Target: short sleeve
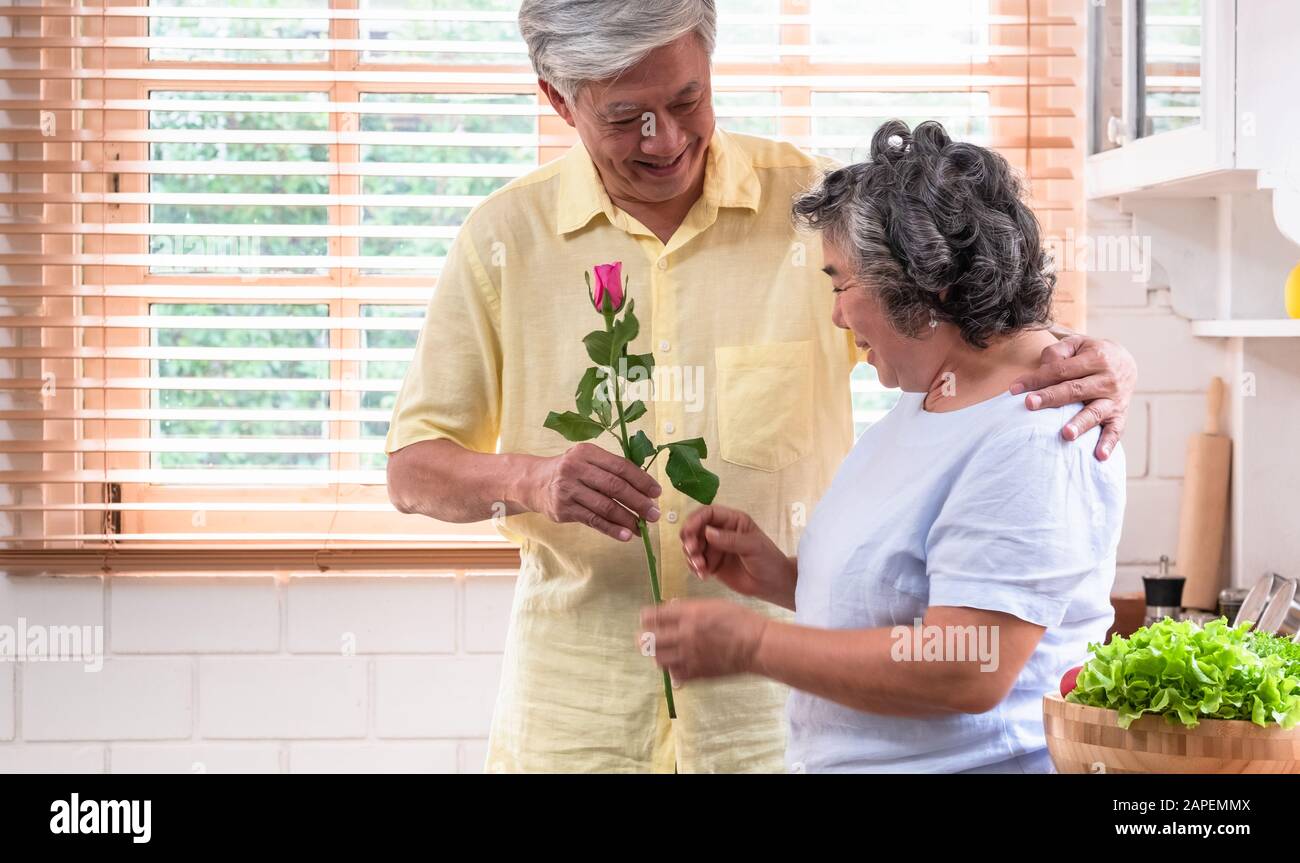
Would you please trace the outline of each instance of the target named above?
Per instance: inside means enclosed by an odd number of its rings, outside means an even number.
[[[1095,432],[1071,443],[1062,439],[1052,428],[1015,428],[995,435],[974,453],[954,483],[928,535],[926,548],[930,606],[960,606],[1002,612],[1045,627],[1059,625],[1079,588],[1095,589],[1102,581],[1094,577],[1100,567],[1112,565],[1122,523],[1125,493],[1123,459],[1098,463],[1094,458]]]
[[[502,357],[499,294],[484,270],[465,225],[453,242],[438,278],[412,358],[396,398],[384,449],[389,454],[421,440],[450,439],[464,448],[480,452],[495,452],[499,435]]]

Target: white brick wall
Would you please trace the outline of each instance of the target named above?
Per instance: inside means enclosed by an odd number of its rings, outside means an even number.
[[[444,577],[410,577],[378,580],[321,576],[292,578],[287,593],[287,641],[290,652],[336,654],[345,649],[358,654],[389,653],[453,653],[456,649],[457,599],[459,584]]]
[[[1190,435],[1203,429],[1205,420],[1206,399],[1203,393],[1196,396],[1168,395],[1157,400],[1153,406],[1151,447],[1152,453],[1152,472],[1154,476],[1165,478],[1181,478],[1184,474],[1187,440]]]
[[[206,740],[227,738],[250,739],[277,738],[363,738],[366,732],[367,660],[352,657],[298,658],[265,657],[249,658],[203,658],[199,661],[199,736]]]
[[[109,605],[114,652],[147,654],[229,652],[272,653],[278,651],[280,618],[275,580],[270,577],[250,577],[232,580],[202,578],[121,576],[112,578],[109,586],[112,596]]]
[[[1177,480],[1159,480],[1148,478],[1129,478],[1124,530],[1121,537],[1118,554],[1118,564],[1123,565],[1147,564],[1147,572],[1154,572],[1156,564],[1162,555],[1168,555],[1173,561],[1176,551],[1180,500],[1182,482]],[[1141,591],[1140,572],[1132,589]]]
[[[15,743],[0,746],[0,773],[48,773],[89,774],[105,772],[106,756],[106,747],[100,744],[31,744]]]
[[[191,661],[175,658],[107,658],[98,672],[79,662],[58,661],[26,662],[22,667],[22,704],[20,714],[23,740],[37,741],[132,739],[186,739],[191,733],[193,694]]]
[[[109,745],[113,773],[280,773],[283,759],[282,747],[275,743],[125,743]]]
[[[0,662],[0,772],[481,772],[515,577],[509,573],[368,574],[328,574],[60,577],[0,574],[0,626],[99,626],[106,654],[100,671],[88,671],[84,662]]]
[[[483,679],[499,680],[501,663],[496,656],[437,658],[398,658],[377,660],[375,667],[375,725],[381,735],[387,737],[470,737],[477,728],[485,728],[490,721],[496,693],[480,686]]]
[[[458,744],[452,740],[431,742],[395,742],[344,744],[336,743],[294,743],[289,746],[289,770],[294,773],[356,773],[373,772],[396,773],[458,773]]]
[[[464,617],[464,637],[465,651],[471,653],[501,653],[504,647],[514,590],[514,578],[486,576],[469,579],[465,589],[466,613]]]
[[[15,693],[13,664],[0,665],[0,741],[7,741],[13,739],[15,727]]]
[[[1125,523],[1118,554],[1116,592],[1142,592],[1141,576],[1155,571],[1161,554],[1175,559],[1186,446],[1189,436],[1201,430],[1204,422],[1205,394],[1212,375],[1230,379],[1228,357],[1220,340],[1192,337],[1189,323],[1170,309],[1167,283],[1159,273],[1149,286],[1135,285],[1128,274],[1090,273],[1088,277],[1088,334],[1108,338],[1123,344],[1136,358],[1139,371],[1138,388],[1123,441],[1129,477]],[[1093,234],[1121,234],[1130,228],[1122,221],[1108,221],[1090,226]],[[1154,248],[1152,253],[1158,264],[1162,254],[1176,254],[1176,250]]]
[[[1126,469],[1128,478],[1147,476],[1149,452],[1146,443],[1149,439],[1150,405],[1149,399],[1139,396],[1134,398],[1129,411],[1129,418],[1123,441],[1126,460]]]

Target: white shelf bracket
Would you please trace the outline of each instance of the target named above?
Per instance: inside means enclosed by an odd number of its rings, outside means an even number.
[[[1217,205],[1212,198],[1193,198],[1177,199],[1121,197],[1120,209],[1133,214],[1133,233],[1144,243],[1149,238],[1152,257],[1167,276],[1172,309],[1186,319],[1211,319],[1221,316],[1218,307],[1219,281],[1217,258]]]

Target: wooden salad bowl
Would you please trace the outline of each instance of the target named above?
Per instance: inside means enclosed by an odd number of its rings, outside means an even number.
[[[1300,773],[1300,726],[1286,731],[1274,723],[1262,728],[1247,720],[1203,720],[1194,728],[1167,723],[1163,716],[1144,714],[1127,729],[1119,728],[1117,711],[1067,702],[1057,692],[1043,696],[1044,723],[1049,753],[1059,773]]]

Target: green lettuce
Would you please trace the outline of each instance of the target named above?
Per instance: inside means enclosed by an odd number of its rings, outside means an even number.
[[[1253,639],[1249,622],[1231,628],[1223,617],[1200,626],[1191,621],[1165,620],[1142,628],[1128,638],[1115,635],[1107,645],[1089,644],[1091,656],[1078,675],[1076,687],[1067,697],[1067,701],[1118,711],[1118,726],[1125,728],[1146,712],[1163,715],[1168,723],[1195,727],[1202,718],[1251,721],[1263,727],[1271,721],[1288,730],[1300,722],[1300,676],[1290,672],[1289,660],[1278,652],[1261,655],[1252,649]]]
[[[1251,634],[1250,647],[1252,651],[1261,656],[1277,655],[1283,660],[1285,673],[1296,676],[1300,676],[1300,645],[1287,638],[1264,632],[1255,632]]]

